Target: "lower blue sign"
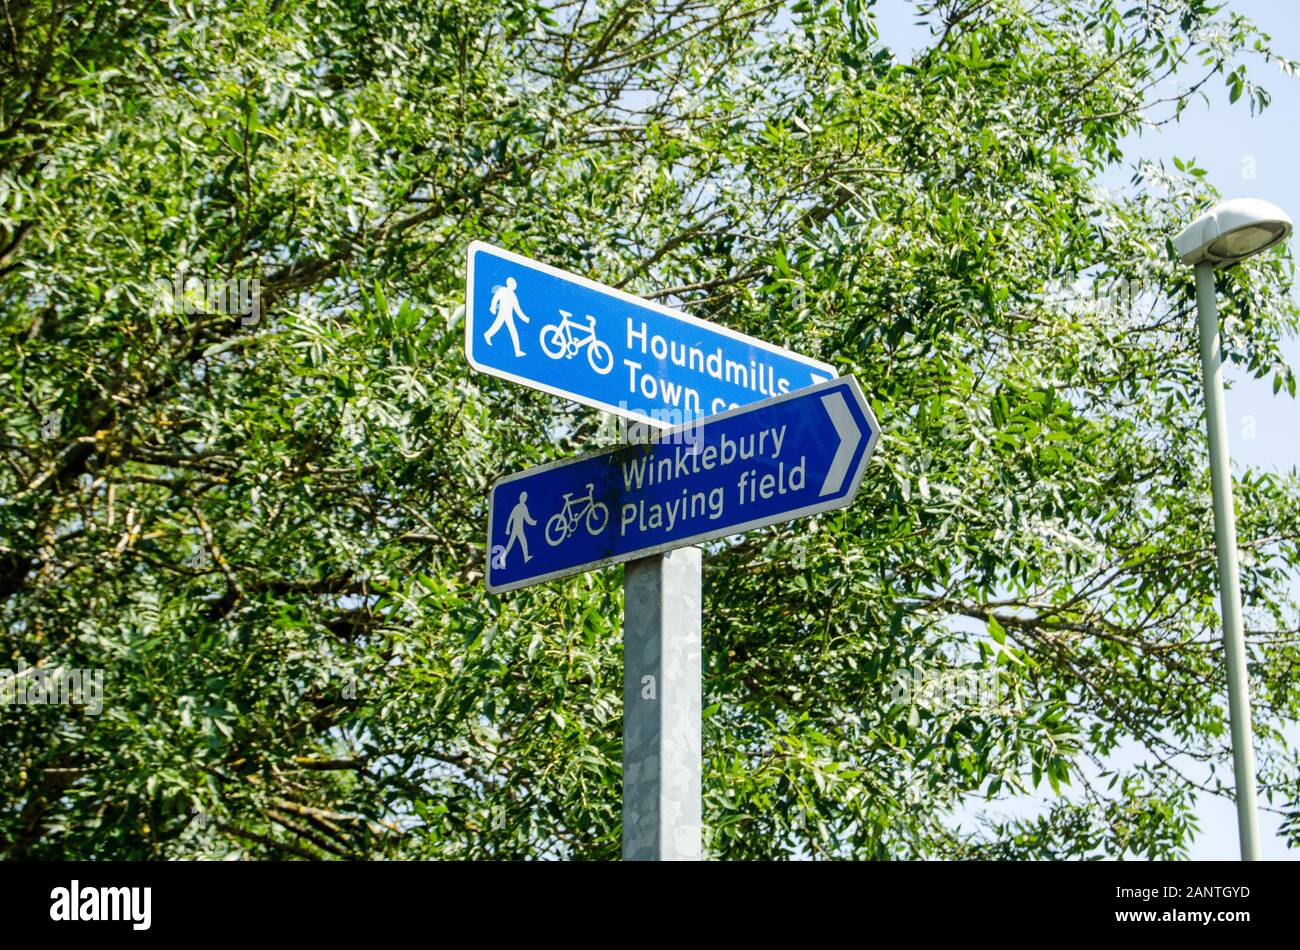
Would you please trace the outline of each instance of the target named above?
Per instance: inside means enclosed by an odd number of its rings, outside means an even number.
[[[619,446],[502,478],[492,486],[490,499],[487,588],[500,592],[848,505],[852,501],[880,432],[854,378],[844,377],[665,431],[648,443]]]

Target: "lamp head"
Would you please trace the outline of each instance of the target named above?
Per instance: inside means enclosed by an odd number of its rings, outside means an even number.
[[[1287,238],[1292,232],[1292,221],[1286,213],[1270,202],[1253,198],[1239,198],[1222,202],[1209,209],[1173,239],[1174,247],[1183,262],[1189,264],[1210,263],[1216,266],[1232,264],[1266,249]]]

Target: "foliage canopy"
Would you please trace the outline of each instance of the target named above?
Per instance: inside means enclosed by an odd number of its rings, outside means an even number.
[[[206,4],[17,0],[0,26],[0,438],[0,663],[106,670],[103,714],[63,705],[0,707],[0,843],[8,856],[616,857],[620,831],[621,571],[611,570],[492,599],[482,589],[485,487],[497,475],[571,454],[610,436],[594,413],[469,372],[461,353],[464,247],[479,237],[824,359],[858,376],[886,432],[852,509],[711,546],[705,553],[705,847],[716,858],[1183,855],[1192,837],[1194,800],[1231,784],[1190,271],[1175,263],[1167,237],[1214,196],[1200,168],[1141,165],[1123,194],[1095,185],[1142,123],[1172,120],[1203,89],[1257,109],[1268,102],[1239,61],[1293,69],[1247,21],[1201,0],[918,3],[933,36],[909,61],[880,42],[869,3],[660,0],[334,0]],[[1296,813],[1298,763],[1279,730],[1296,716],[1297,621],[1286,566],[1300,560],[1300,478],[1240,470],[1237,481],[1261,782],[1267,804]],[[1277,342],[1300,327],[1282,251],[1221,275],[1227,358],[1295,396]],[[260,279],[261,319],[159,306],[158,285],[182,269],[214,279]],[[1004,705],[905,703],[896,688],[913,671],[997,670],[1010,690]],[[1059,793],[1039,818],[957,825],[952,811],[1048,787]]]

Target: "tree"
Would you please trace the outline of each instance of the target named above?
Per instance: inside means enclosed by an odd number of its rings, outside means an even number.
[[[711,545],[706,551],[705,802],[707,848],[714,857],[1183,855],[1193,834],[1192,805],[1230,773],[1190,274],[1174,262],[1167,236],[1215,194],[1198,167],[1141,165],[1122,196],[1093,184],[1143,122],[1173,121],[1190,97],[1217,86],[1261,109],[1269,99],[1238,63],[1244,54],[1294,70],[1245,19],[1199,0],[1038,4],[977,0],[918,5],[934,40],[907,63],[879,42],[869,3],[464,1],[179,4],[18,1],[0,28],[0,300],[3,304],[0,614],[6,663],[104,672],[104,712],[58,703],[0,710],[0,837],[9,856],[612,857],[619,853],[621,570],[609,570],[495,598],[483,592],[485,488],[496,476],[597,445],[609,434],[594,413],[470,372],[461,353],[464,247],[477,236],[821,358],[857,375],[885,430],[856,504],[845,511]],[[1297,811],[1296,761],[1280,730],[1296,717],[1297,620],[1285,566],[1300,556],[1300,478],[1240,470],[1238,484],[1260,776],[1266,802]],[[1222,275],[1228,358],[1295,396],[1277,341],[1300,324],[1287,292],[1293,264],[1281,251]],[[958,829],[951,810],[1042,786],[1060,793],[1043,818]],[[994,700],[950,687],[960,676],[998,682]],[[1141,749],[1145,764],[1115,766],[1120,748]]]

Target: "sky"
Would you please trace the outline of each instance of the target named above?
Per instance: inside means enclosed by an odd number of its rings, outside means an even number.
[[[1291,77],[1256,57],[1244,59],[1252,79],[1272,93],[1272,103],[1261,114],[1251,115],[1244,96],[1230,106],[1222,81],[1207,83],[1208,103],[1198,99],[1188,106],[1179,121],[1131,136],[1123,145],[1129,164],[1110,173],[1099,182],[1115,189],[1126,185],[1136,160],[1194,159],[1224,198],[1249,196],[1267,199],[1298,219],[1300,212],[1300,77]],[[1282,472],[1300,466],[1300,401],[1272,394],[1270,378],[1256,380],[1226,371],[1230,449],[1236,469],[1247,466]],[[1246,16],[1272,38],[1273,49],[1287,57],[1300,60],[1300,6],[1291,0],[1228,0],[1227,7]],[[1231,802],[1203,795],[1197,811],[1201,830],[1189,853],[1193,859],[1235,859],[1239,856],[1235,809]],[[929,27],[917,25],[915,5],[905,0],[880,0],[874,8],[882,41],[902,60],[929,41]],[[1262,856],[1267,859],[1300,859],[1300,851],[1287,849],[1277,832],[1279,818],[1264,811],[1260,817]],[[998,806],[998,814],[1032,814],[1042,809],[1044,799],[1020,799]],[[1300,338],[1291,338],[1283,348],[1289,364],[1300,372]],[[957,817],[966,826],[972,820],[974,809]],[[1300,726],[1292,729],[1292,743],[1300,743]],[[1141,756],[1136,749],[1126,755],[1129,763]],[[1300,301],[1299,280],[1292,291]],[[1300,571],[1295,585],[1300,592]]]

